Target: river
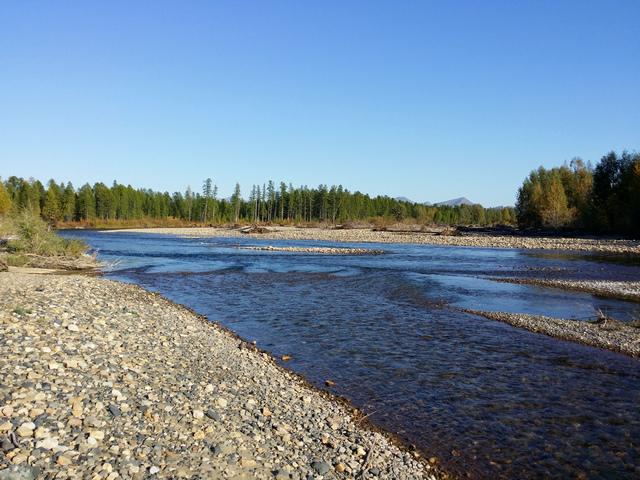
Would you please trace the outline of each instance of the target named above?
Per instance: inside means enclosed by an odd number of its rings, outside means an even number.
[[[382,245],[383,256],[346,256],[246,250],[242,246],[347,246],[372,248],[365,244],[334,244],[326,242],[267,241],[250,238],[184,238],[154,234],[65,231],[63,235],[86,240],[108,266],[104,275],[109,278],[135,283],[185,305],[231,329],[279,358],[285,354],[293,357],[285,365],[323,389],[327,378],[336,382],[330,390],[351,400],[376,423],[436,458],[447,471],[476,478],[535,478],[546,477],[619,478],[640,476],[640,361],[619,354],[551,338],[455,310],[463,308],[541,314],[586,321],[599,309],[625,322],[639,317],[640,304],[597,297],[589,294],[490,281],[490,277],[632,280],[640,278],[640,264],[623,257],[505,249],[489,249],[416,245]]]

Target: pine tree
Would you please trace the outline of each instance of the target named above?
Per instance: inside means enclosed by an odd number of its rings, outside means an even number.
[[[207,178],[203,184],[203,188],[204,208],[203,217],[202,221],[206,223],[207,222],[208,206],[212,193],[212,182],[211,178]]]
[[[279,186],[280,192],[279,194],[280,198],[279,200],[280,204],[280,220],[284,222],[285,201],[287,192],[287,188],[285,183],[284,182],[280,182]]]
[[[273,181],[269,179],[267,190],[267,196],[268,200],[267,207],[268,212],[267,213],[267,220],[270,221],[273,219],[274,215],[273,213],[275,209],[275,186]]]
[[[234,216],[234,223],[238,223],[240,211],[241,201],[241,191],[239,183],[236,183],[233,195],[232,194],[231,200]]]
[[[188,218],[188,220],[190,223],[192,219],[193,201],[194,203],[193,193],[190,186],[187,186],[187,188],[185,194],[185,199]]]
[[[212,196],[212,220],[215,224],[216,219],[217,207],[217,197],[218,189],[217,185],[213,185]]]

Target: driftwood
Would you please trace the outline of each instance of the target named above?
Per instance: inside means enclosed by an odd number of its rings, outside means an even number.
[[[33,254],[20,254],[27,260],[24,266],[27,267],[74,271],[94,270],[100,268],[100,263],[96,260],[95,256],[89,255],[82,255],[78,257],[56,256],[45,256]],[[1,261],[5,259],[0,259]]]
[[[264,227],[256,225],[250,225],[252,226],[247,226],[240,229],[239,231],[244,234],[263,234],[268,233],[271,231],[270,230]]]
[[[449,227],[451,228],[446,228],[441,231],[439,235],[444,236],[459,236],[462,234],[461,233],[458,229],[454,227]]]

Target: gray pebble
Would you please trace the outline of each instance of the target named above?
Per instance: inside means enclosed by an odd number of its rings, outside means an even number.
[[[0,480],[35,480],[38,476],[41,471],[37,468],[26,465],[15,465],[0,471]]]
[[[315,461],[312,463],[312,467],[319,475],[324,475],[330,471],[331,467],[327,462],[321,461]]]

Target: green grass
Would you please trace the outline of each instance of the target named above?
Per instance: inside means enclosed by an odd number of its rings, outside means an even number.
[[[23,308],[23,307],[18,306],[13,309],[13,313],[18,315],[21,316],[23,316],[32,313],[32,310]]]
[[[22,267],[26,266],[29,262],[29,258],[27,256],[20,254],[8,254],[5,258],[7,265],[17,267]]]

